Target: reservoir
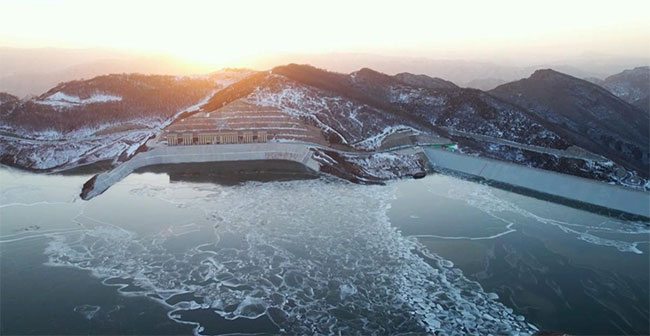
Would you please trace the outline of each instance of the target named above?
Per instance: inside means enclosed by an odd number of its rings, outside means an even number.
[[[0,334],[230,334],[234,333],[345,334],[445,333],[450,334],[531,334],[538,330],[583,334],[649,334],[649,254],[650,223],[608,217],[437,173],[421,179],[392,181],[383,186],[365,186],[330,178],[217,182],[161,172],[133,173],[98,197],[83,202],[77,194],[89,176],[38,175],[1,168],[0,173],[0,282],[1,308]]]

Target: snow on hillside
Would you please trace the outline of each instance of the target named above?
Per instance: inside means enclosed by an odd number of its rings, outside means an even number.
[[[327,111],[331,114],[340,114],[347,115],[351,120],[356,114],[355,107],[351,102],[338,97],[321,96],[304,87],[300,87],[288,82],[286,86],[277,91],[271,90],[267,87],[260,89],[259,87],[244,100],[255,105],[274,107],[279,109],[293,117],[311,120],[326,133],[334,134],[340,138],[341,142],[347,144],[348,140],[346,137],[329,125],[323,113]],[[340,120],[335,120],[339,126],[350,134],[356,134],[360,133],[361,126],[350,125],[344,126]]]
[[[412,127],[403,125],[399,125],[395,126],[388,126],[378,133],[359,142],[352,145],[356,148],[368,150],[373,150],[379,148],[385,138],[394,133],[402,131],[410,131],[416,134],[421,133],[420,131]]]
[[[321,164],[321,171],[327,174],[335,176],[355,182],[365,184],[379,184],[383,183],[387,180],[410,176],[424,172],[427,168],[426,160],[418,153],[373,153],[369,155],[361,155],[337,152],[328,150],[314,149],[314,153],[313,158]]]
[[[139,118],[116,123],[114,122],[101,123],[94,126],[82,127],[69,132],[62,132],[54,129],[32,130],[26,130],[21,128],[17,128],[6,125],[0,125],[0,130],[10,134],[15,134],[20,135],[20,138],[28,140],[49,141],[74,140],[86,140],[93,137],[100,137],[106,133],[118,133],[136,130],[156,129],[167,120],[165,119],[151,117],[149,118]]]
[[[8,158],[3,158],[3,162],[16,166],[39,170],[69,168],[82,164],[106,160],[114,161],[125,152],[129,155],[133,154],[142,143],[147,140],[150,135],[149,131],[133,131],[113,134],[81,140],[61,141],[46,142],[40,141],[11,139],[11,142],[0,135],[0,154],[17,153]]]
[[[182,113],[197,109],[209,99],[218,89],[211,91],[197,103],[190,106],[179,108],[171,118],[138,118],[118,123],[104,123],[89,127],[82,127],[70,132],[62,132],[52,129],[47,129],[39,131],[28,131],[21,129],[0,126],[0,130],[5,130],[12,134],[19,134],[20,137],[0,135],[0,157],[3,163],[15,166],[39,170],[63,169],[104,160],[109,160],[115,163],[122,155],[131,156],[152,136],[168,125]],[[87,99],[83,99],[58,92],[46,98],[53,102],[60,102],[58,106],[77,105],[92,102],[114,101],[119,97],[102,94],[94,95]],[[129,128],[124,130],[128,123]]]
[[[100,103],[116,101],[121,101],[123,97],[119,96],[111,95],[104,93],[96,93],[92,95],[88,98],[83,99],[79,97],[67,94],[59,91],[49,96],[42,100],[34,101],[38,104],[54,106],[59,107],[67,107],[90,104],[93,103]]]
[[[392,153],[376,153],[365,158],[351,156],[347,157],[348,161],[358,165],[362,169],[365,174],[381,179],[388,180],[398,178],[403,176],[412,175],[423,171],[421,157],[416,154],[400,155]]]
[[[420,88],[415,88],[404,86],[399,86],[397,87],[391,87],[390,90],[389,101],[393,103],[398,103],[407,104],[416,103],[424,104],[432,106],[444,106],[447,102],[444,96],[438,96],[434,95],[428,90]]]
[[[252,93],[247,96],[244,101],[253,105],[273,107],[278,109],[289,115],[312,123],[322,130],[324,134],[331,135],[330,139],[360,149],[376,149],[383,138],[396,130],[409,129],[415,129],[410,126],[401,124],[406,122],[398,115],[381,110],[363,103],[351,100],[339,95],[308,86],[302,85],[277,75],[272,75],[276,81],[273,85],[267,85],[255,88]]]

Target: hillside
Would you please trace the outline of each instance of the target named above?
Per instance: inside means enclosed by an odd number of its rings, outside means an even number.
[[[221,88],[249,74],[249,71],[229,70],[198,77],[151,76],[135,74],[104,75],[92,79],[61,83],[40,96],[21,101],[10,95],[4,94],[0,96],[0,135],[3,141],[0,145],[0,163],[31,169],[58,169],[105,160],[113,161],[122,156],[130,156],[150,137],[167,124],[180,112],[189,109],[208,98]]]
[[[309,67],[303,67],[306,71],[314,73],[304,74],[302,81],[314,83],[310,85],[281,74],[286,69],[276,68],[271,72],[257,74],[232,85],[216,94],[202,108],[203,112],[215,110],[240,100],[250,105],[264,107],[272,107],[285,114],[321,130],[323,137],[331,144],[363,149],[378,145],[370,139],[390,129],[410,128],[425,132],[435,132],[435,128],[426,121],[375,99],[359,90],[354,90],[346,75],[332,73]]]
[[[4,92],[0,92],[0,113],[4,113],[4,111],[12,111],[19,102],[19,98],[8,93]]]
[[[472,89],[430,89],[406,84],[397,78],[365,68],[348,74],[335,73],[305,65],[291,64],[274,68],[271,72],[254,75],[219,92],[201,109],[206,112],[215,112],[239,101],[262,108],[269,107],[297,118],[311,126],[317,127],[330,144],[356,150],[367,150],[379,147],[383,139],[400,130],[409,129],[419,132],[447,137],[458,143],[461,151],[476,155],[480,155],[540,168],[554,170],[585,177],[617,182],[614,173],[618,166],[601,158],[593,160],[595,156],[580,149],[585,154],[573,155],[569,153],[577,147],[550,129],[545,122],[534,113],[484,92]]]
[[[551,70],[538,70],[529,78],[499,86],[490,93],[503,99],[515,103],[537,115],[549,127],[569,142],[606,157],[620,165],[636,171],[642,176],[648,177],[648,155],[649,141],[648,126],[650,122],[647,113],[623,101],[598,85],[564,74]]]
[[[146,125],[167,119],[180,108],[192,105],[218,86],[207,78],[195,79],[166,76],[148,76],[133,74],[131,75],[106,75],[83,81],[74,81],[60,84],[38,97],[21,102],[12,109],[3,110],[0,119],[4,130],[19,129],[28,133],[39,134],[56,132],[62,134],[89,127],[96,128],[102,125],[106,126],[128,122],[135,122]]]
[[[422,131],[447,135],[446,128],[477,134],[501,137],[522,143],[553,148],[568,148],[568,144],[536,121],[535,116],[522,109],[477,90],[456,88],[452,89],[431,89],[406,84],[394,76],[389,76],[366,68],[349,74],[334,73],[308,66],[294,64],[274,68],[270,73],[260,73],[217,93],[202,109],[208,111],[224,106],[237,99],[245,98],[261,105],[273,105],[289,113],[298,113],[318,124],[322,123],[333,142],[347,144],[359,143],[366,138],[376,136],[385,128],[409,127]]]
[[[437,139],[449,139],[458,144],[461,152],[504,160],[524,165],[617,183],[628,176],[619,160],[625,153],[618,153],[615,147],[605,152],[576,137],[560,124],[549,121],[550,117],[530,108],[509,96],[462,88],[434,78],[404,74],[391,76],[366,68],[347,74],[332,72],[306,65],[289,64],[264,72],[229,70],[204,76],[179,78],[163,76],[119,75],[103,76],[87,81],[77,81],[61,84],[38,97],[27,101],[19,101],[10,95],[2,96],[2,163],[37,170],[60,170],[100,161],[120,162],[127,159],[139,150],[148,150],[143,144],[154,136],[159,144],[170,133],[247,131],[267,133],[270,141],[307,141],[351,154],[340,155],[319,150],[316,155],[329,173],[355,181],[378,182],[384,179],[417,173],[426,167],[426,162],[419,156],[382,155],[375,157],[372,151]],[[634,108],[596,86],[587,83],[623,106]],[[615,132],[602,126],[606,135]],[[553,94],[562,97],[562,91]],[[615,158],[619,164],[608,161]]]
[[[362,69],[347,75],[333,73],[307,66],[290,65],[274,68],[273,73],[281,74],[304,84],[318,87],[324,90],[329,90],[350,99],[361,100],[370,105],[385,109],[387,113],[397,114],[401,118],[409,118],[417,120],[446,135],[446,129],[458,130],[471,133],[505,138],[520,143],[557,148],[565,148],[569,145],[552,132],[543,128],[527,111],[478,90],[457,88],[453,89],[432,89],[405,84],[396,78],[368,69]]]
[[[633,101],[633,105],[640,109],[641,109],[649,113],[650,113],[650,95],[635,101],[634,103]]]

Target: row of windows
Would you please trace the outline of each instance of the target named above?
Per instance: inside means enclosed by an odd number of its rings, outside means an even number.
[[[167,135],[167,144],[171,146],[176,145],[210,144],[223,144],[246,143],[265,142],[268,140],[268,136],[266,132],[258,132],[254,133],[250,132],[245,132],[241,134],[233,133],[204,133],[194,134],[190,133],[178,134],[171,133]]]

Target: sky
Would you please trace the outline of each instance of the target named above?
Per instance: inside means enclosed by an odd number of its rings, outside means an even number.
[[[590,53],[635,57],[650,57],[650,1],[625,0],[611,1],[557,0],[534,1],[512,0],[466,1],[410,1],[406,0],[376,1],[251,1],[247,0],[227,1],[120,1],[72,1],[0,0],[0,47],[108,48],[133,52],[164,53],[212,66],[244,65],[243,61],[283,53],[314,53],[353,52],[398,56],[403,55],[423,57],[486,60],[497,58],[515,61],[521,58],[560,58]]]

